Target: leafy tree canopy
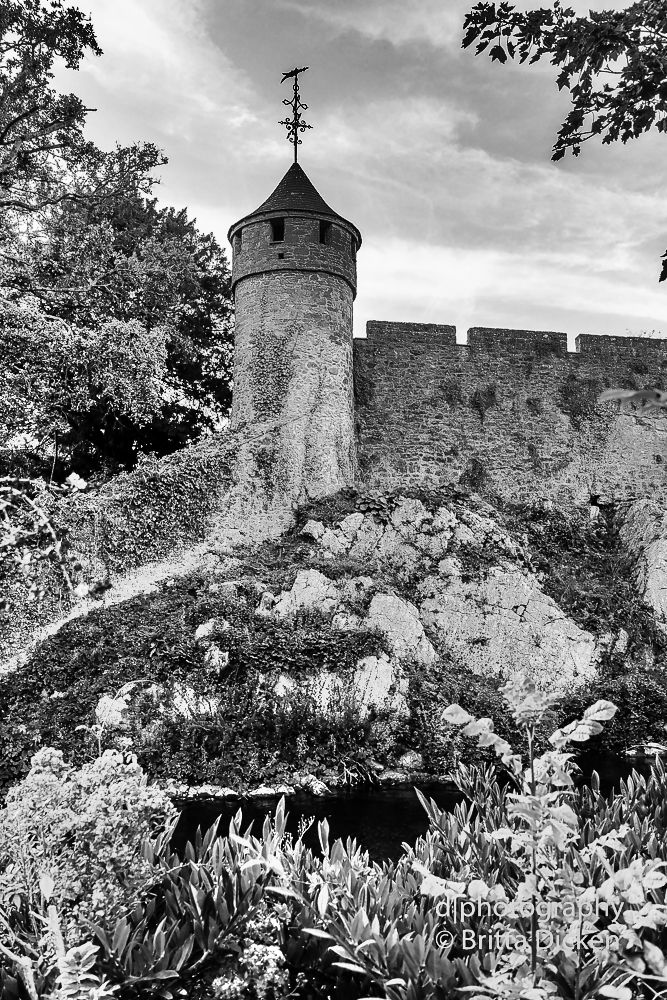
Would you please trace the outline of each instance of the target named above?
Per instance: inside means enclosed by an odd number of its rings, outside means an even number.
[[[64,7],[62,0],[3,0],[0,10],[0,207],[25,212],[35,212],[66,200],[98,201],[126,192],[140,177],[144,192],[150,189],[151,179],[145,174],[157,165],[166,161],[153,144],[140,144],[126,149],[121,156],[104,153],[84,139],[82,130],[89,110],[76,95],[58,95],[51,86],[54,59],[61,57],[69,69],[77,69],[87,50],[102,56],[90,20],[74,7]]]
[[[503,63],[518,56],[520,62],[534,63],[547,56],[552,64],[560,68],[557,78],[558,87],[570,91],[572,108],[561,126],[553,150],[552,160],[560,160],[569,148],[576,157],[586,140],[598,135],[606,145],[619,139],[624,143],[655,127],[660,132],[667,133],[667,2],[663,0],[640,0],[623,10],[590,11],[588,17],[578,17],[572,9],[562,7],[558,0],[552,6],[522,13],[509,3],[477,3],[465,18],[463,48],[477,43],[476,54],[487,51],[492,60]],[[667,279],[667,257],[665,253],[660,281]]]
[[[57,95],[50,84],[55,57],[76,70],[86,51],[102,55],[90,21],[75,7],[64,8],[62,0],[10,0],[0,6],[0,323],[7,366],[0,374],[0,390],[7,419],[0,437],[0,472],[39,474],[55,470],[58,479],[71,469],[88,477],[134,467],[139,450],[166,454],[217,425],[231,402],[231,300],[227,260],[214,237],[200,232],[185,210],[159,209],[152,195],[155,169],[168,161],[161,151],[148,142],[104,152],[82,136],[88,110],[75,95]],[[30,384],[30,405],[10,417],[10,404]],[[16,423],[23,424],[21,448],[6,448]]]
[[[156,367],[148,382],[162,385],[149,414],[133,410],[130,402],[142,389],[131,392],[128,386],[113,398],[94,393],[84,407],[80,393],[65,392],[72,369],[56,378],[53,368],[49,377],[53,391],[58,387],[59,405],[66,424],[58,430],[60,453],[67,456],[68,468],[88,477],[102,464],[110,472],[134,466],[139,450],[165,454],[212,429],[229,408],[232,356],[231,299],[227,259],[214,237],[200,232],[185,210],[158,209],[155,201],[136,196],[107,202],[101,209],[69,204],[52,209],[44,227],[49,236],[13,242],[5,277],[7,306],[32,301],[32,307],[50,317],[79,330],[79,342],[92,345],[101,331],[113,329],[120,344],[147,343],[152,333],[160,333],[166,348],[165,369]],[[149,377],[143,365],[124,368],[137,379]],[[33,371],[26,354],[26,371]]]

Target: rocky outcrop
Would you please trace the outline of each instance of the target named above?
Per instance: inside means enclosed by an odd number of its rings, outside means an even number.
[[[348,516],[333,530],[310,520],[308,534],[326,550],[337,555],[344,554],[354,559],[368,561],[392,570],[400,580],[411,579],[417,574],[434,570],[440,560],[452,552],[466,546],[484,550],[493,547],[500,559],[503,555],[521,561],[524,556],[523,547],[502,530],[494,519],[494,511],[489,505],[479,502],[479,512],[459,504],[455,507],[442,506],[434,513],[429,512],[419,500],[404,499],[397,504],[387,524],[382,524],[374,518],[357,513]]]
[[[336,585],[320,572],[316,570],[303,570],[298,573],[292,588],[280,595],[272,609],[272,613],[279,618],[291,616],[301,609],[318,610],[324,614],[333,612],[340,601],[340,595]]]
[[[399,580],[422,578],[414,585],[418,600],[414,605],[392,593],[376,593],[364,618],[339,611],[332,620],[340,628],[372,627],[384,634],[391,658],[398,662],[410,659],[429,667],[439,658],[432,637],[441,649],[469,668],[485,676],[511,677],[528,669],[538,684],[555,692],[593,676],[602,651],[609,646],[609,636],[598,637],[578,627],[539,586],[544,575],[534,571],[522,545],[500,528],[489,505],[480,502],[476,508],[443,506],[431,514],[419,500],[400,500],[386,525],[359,512],[348,516],[331,529],[311,519],[305,533],[328,553],[362,560],[375,569],[391,569]],[[281,597],[281,607],[292,608],[306,600],[330,612],[344,596],[323,574],[310,571],[297,577],[293,594]],[[485,573],[463,582],[463,562],[476,552],[488,557],[491,553],[497,565],[488,566]],[[372,578],[365,578],[367,594],[372,591]],[[386,687],[378,680],[376,690]]]
[[[381,653],[378,657],[371,656],[360,659],[355,668],[348,676],[330,671],[319,671],[298,681],[301,690],[312,696],[319,709],[326,713],[334,705],[349,702],[357,709],[361,718],[366,718],[372,709],[389,711],[396,717],[406,717],[409,713],[407,702],[408,679],[399,661]],[[285,698],[297,687],[297,681],[285,674],[280,674],[272,690],[280,698]]]
[[[633,502],[621,516],[619,535],[626,551],[634,556],[633,576],[635,585],[640,595],[655,612],[657,623],[662,630],[667,632],[667,512],[652,500],[647,499]]]
[[[425,666],[432,664],[436,658],[435,650],[425,635],[423,626],[417,608],[412,604],[393,595],[377,594],[373,598],[367,615],[363,622],[366,627],[376,629],[382,633],[387,640],[394,656],[400,660],[410,658]]]
[[[417,586],[422,599],[418,607],[423,622],[437,632],[445,649],[475,672],[485,676],[512,676],[528,671],[539,686],[555,691],[573,681],[581,681],[594,675],[600,652],[598,640],[591,633],[581,630],[541,589],[538,583],[515,570],[492,568],[487,579],[479,582],[463,583],[453,564],[448,566],[448,576],[429,576]]]
[[[299,530],[302,565],[282,590],[270,583],[271,575],[222,581],[217,575],[208,589],[233,603],[247,600],[254,615],[283,622],[304,610],[320,612],[335,632],[371,630],[381,637],[385,651],[362,658],[348,670],[316,670],[295,678],[286,672],[272,679],[276,696],[284,698],[297,684],[310,694],[323,712],[350,702],[364,719],[372,712],[388,712],[397,719],[407,718],[410,674],[415,664],[436,676],[440,666],[450,662],[488,678],[509,679],[527,669],[539,685],[555,693],[594,676],[603,650],[623,651],[628,633],[596,635],[579,627],[542,588],[544,574],[536,570],[523,544],[501,527],[496,510],[478,498],[449,501],[430,511],[419,500],[398,499],[388,517],[357,511],[328,526],[312,517]],[[667,574],[663,567],[667,553],[667,516],[648,500],[632,506],[620,531],[627,548],[640,553],[636,571],[639,588],[659,615],[667,621]],[[216,618],[202,619],[193,633],[208,669],[219,674],[230,662],[219,633],[229,627],[223,605]],[[214,714],[218,706],[186,686],[178,691],[172,708],[184,717]],[[340,558],[363,566],[363,576],[341,574]],[[336,569],[329,577],[326,555]],[[227,572],[238,574],[241,563]],[[307,565],[312,556],[319,568]]]

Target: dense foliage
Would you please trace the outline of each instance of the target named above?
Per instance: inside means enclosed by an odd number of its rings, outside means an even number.
[[[75,8],[65,8],[61,0],[18,0],[3,5],[0,15],[0,340],[4,360],[0,391],[4,403],[0,451],[0,473],[63,477],[69,472],[105,476],[135,465],[140,452],[167,454],[218,425],[229,409],[231,366],[231,301],[227,260],[214,236],[201,233],[185,209],[159,208],[152,192],[157,181],[155,170],[168,162],[161,150],[146,142],[103,152],[83,136],[88,110],[75,95],[57,95],[51,84],[54,58],[62,57],[69,68],[77,69],[86,51],[101,55],[91,23]]]
[[[103,926],[112,927],[119,912],[131,904],[135,893],[151,872],[140,852],[141,840],[176,822],[177,812],[166,795],[154,786],[148,786],[139,766],[111,749],[78,770],[64,762],[62,752],[47,747],[33,756],[28,776],[10,790],[0,818],[0,907],[12,921],[14,908],[26,914],[38,904],[40,875],[47,872],[54,883],[50,895],[60,912],[64,943],[70,947],[81,943],[82,918],[95,919]]]
[[[229,273],[226,257],[213,235],[203,235],[184,210],[158,209],[155,201],[130,194],[101,206],[67,205],[51,212],[39,237],[22,246],[20,265],[8,280],[2,351],[11,362],[6,400],[29,389],[31,408],[21,408],[5,426],[5,445],[20,432],[23,445],[18,451],[58,478],[71,469],[82,475],[134,467],[139,452],[169,453],[217,426],[230,407],[232,343]],[[49,468],[45,443],[55,458]]]
[[[598,134],[606,144],[620,139],[624,143],[655,126],[659,132],[667,132],[667,6],[663,0],[640,0],[623,10],[590,11],[588,17],[578,17],[572,8],[563,7],[559,0],[555,0],[553,6],[520,13],[508,2],[477,4],[465,18],[463,48],[477,42],[477,53],[488,50],[492,60],[503,62],[518,55],[520,62],[535,63],[546,55],[560,70],[557,80],[559,88],[570,91],[573,108],[562,125],[554,148],[553,160],[560,159],[569,148],[577,156],[583,142]],[[617,77],[613,82],[608,81],[611,74]]]
[[[395,863],[371,864],[354,842],[329,844],[327,821],[318,824],[321,856],[303,847],[303,825],[295,843],[285,831],[284,799],[279,803],[273,821],[267,816],[259,838],[241,830],[241,810],[230,825],[229,837],[218,836],[217,823],[180,857],[170,849],[169,817],[142,842],[142,885],[131,884],[137,900],[110,926],[81,917],[79,948],[67,951],[59,930],[65,911],[57,877],[38,873],[44,854],[40,843],[53,844],[69,824],[92,843],[112,843],[115,826],[105,807],[129,779],[144,787],[135,763],[107,753],[84,772],[108,775],[102,796],[74,804],[73,816],[63,815],[43,841],[26,838],[17,849],[28,865],[5,868],[5,878],[20,879],[28,870],[34,897],[13,911],[13,922],[0,925],[0,948],[12,967],[0,973],[1,998],[52,997],[54,981],[71,984],[71,997],[116,995],[121,1000],[148,996],[247,997],[314,996],[343,1000],[383,994],[391,1000],[487,998],[591,1000],[602,997],[630,1000],[641,995],[642,982],[658,996],[667,981],[666,939],[667,775],[659,762],[648,781],[636,775],[605,800],[594,777],[591,789],[575,790],[567,744],[585,741],[615,715],[615,706],[602,699],[550,738],[551,749],[538,758],[534,751],[535,726],[549,708],[549,699],[522,678],[502,690],[516,723],[524,730],[529,751],[526,764],[495,731],[491,718],[476,719],[457,705],[447,706],[442,720],[498,754],[502,771],[484,765],[458,769],[457,782],[466,799],[453,813],[443,812],[417,792],[429,818],[429,831]],[[82,780],[50,749],[34,758],[25,791],[61,800],[69,783]],[[19,792],[0,816],[5,825],[20,813],[27,828],[40,825],[34,809],[22,810]],[[68,841],[55,863],[56,873],[83,857]],[[48,911],[51,933],[42,937],[33,920]],[[102,878],[114,884],[113,865]]]

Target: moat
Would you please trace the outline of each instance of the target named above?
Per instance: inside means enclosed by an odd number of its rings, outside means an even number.
[[[329,822],[329,844],[339,839],[355,838],[358,847],[368,851],[370,860],[380,863],[384,860],[396,861],[404,853],[403,842],[413,846],[416,839],[426,833],[428,826],[427,817],[411,784],[400,785],[360,787],[333,790],[328,796],[317,797],[300,791],[286,799],[287,830],[296,840],[300,818],[315,817],[315,821],[304,837],[305,845],[320,856],[321,852],[317,831],[317,821],[327,818]],[[173,843],[174,848],[180,852],[188,839],[193,839],[199,824],[204,832],[218,817],[222,816],[219,832],[224,835],[228,834],[230,821],[241,808],[243,819],[240,831],[244,833],[253,820],[252,834],[259,838],[266,813],[274,814],[277,799],[268,798],[256,800],[192,803],[183,808]],[[620,780],[629,776],[634,768],[646,777],[650,774],[651,764],[648,760],[609,755],[581,754],[577,759],[582,772],[578,782],[587,782],[594,770],[599,773],[602,793],[606,795],[619,788]],[[462,795],[453,787],[439,783],[415,782],[427,799],[433,798],[440,808],[449,810],[462,800]]]

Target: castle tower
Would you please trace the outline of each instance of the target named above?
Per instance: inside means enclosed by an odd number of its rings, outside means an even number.
[[[258,209],[231,226],[228,236],[232,245],[232,283],[235,305],[235,348],[231,431],[242,429],[252,448],[245,461],[250,478],[261,482],[272,497],[299,503],[329,494],[354,481],[356,468],[353,410],[352,313],[356,287],[356,254],[362,240],[358,228],[335,213],[318,193],[299,164],[294,162],[271,195]]]

